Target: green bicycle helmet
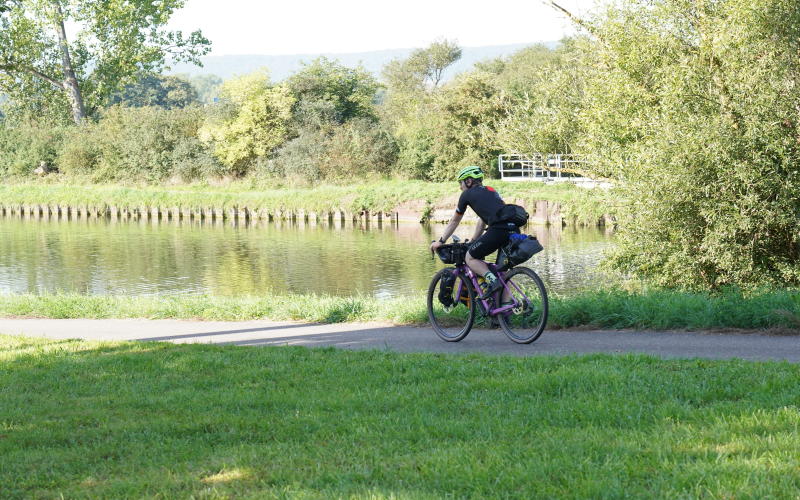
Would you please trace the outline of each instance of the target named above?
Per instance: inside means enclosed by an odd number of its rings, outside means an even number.
[[[458,174],[457,179],[459,182],[464,180],[468,178],[482,179],[484,176],[482,169],[478,166],[467,166],[462,169]]]

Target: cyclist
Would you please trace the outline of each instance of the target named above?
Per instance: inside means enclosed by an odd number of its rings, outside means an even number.
[[[502,285],[495,274],[491,272],[483,259],[488,255],[505,245],[509,240],[510,234],[520,232],[513,222],[505,222],[497,220],[497,215],[499,211],[505,204],[499,195],[493,188],[483,185],[484,174],[481,168],[477,166],[467,166],[458,173],[457,179],[460,184],[461,194],[454,214],[440,239],[432,243],[430,248],[433,253],[454,233],[462,219],[467,207],[471,208],[480,218],[465,258],[466,265],[474,272],[483,277],[481,300],[487,298],[500,289]]]

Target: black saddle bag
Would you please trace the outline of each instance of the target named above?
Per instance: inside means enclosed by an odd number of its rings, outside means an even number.
[[[501,258],[498,264],[502,271],[517,265],[521,264],[528,260],[534,255],[543,250],[543,247],[535,236],[527,235],[518,235],[514,234],[508,244],[503,248]]]
[[[521,206],[513,204],[507,204],[498,210],[495,216],[493,223],[512,223],[518,227],[522,227],[528,223],[529,215],[525,209]]]

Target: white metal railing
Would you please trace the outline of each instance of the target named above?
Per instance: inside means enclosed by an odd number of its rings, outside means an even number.
[[[579,182],[594,182],[593,180],[583,176],[580,173],[585,162],[584,158],[578,155],[533,153],[529,155],[513,154],[501,154],[498,158],[498,167],[502,180],[514,181],[519,180],[560,181]]]

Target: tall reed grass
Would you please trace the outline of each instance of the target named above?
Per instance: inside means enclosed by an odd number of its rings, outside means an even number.
[[[224,320],[272,319],[330,323],[376,321],[405,325],[424,325],[428,322],[423,293],[418,296],[381,300],[365,296],[344,297],[320,295],[272,295],[261,297],[159,296],[127,297],[122,296],[52,295],[0,295],[0,317],[80,318],[126,318]],[[616,289],[588,291],[568,296],[551,296],[548,328],[649,329],[712,329],[723,328],[760,329],[779,328],[787,331],[800,330],[800,290],[763,291],[747,294],[732,290],[719,294],[693,293],[659,290],[632,292]]]

